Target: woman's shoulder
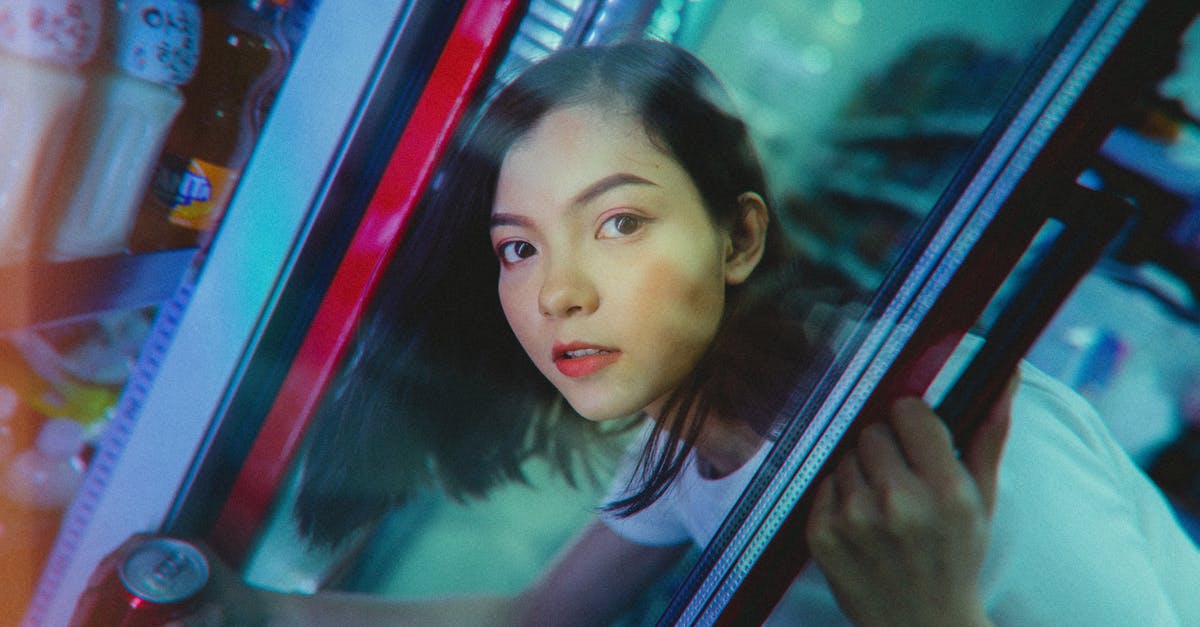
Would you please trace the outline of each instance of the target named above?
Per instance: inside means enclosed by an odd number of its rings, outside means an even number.
[[[1094,452],[1105,456],[1121,452],[1099,414],[1089,401],[1065,384],[1047,374],[1028,362],[1022,360],[1018,369],[1018,387],[1013,406],[1013,432],[1010,437],[1019,437],[1029,430],[1040,432],[1040,436],[1058,435],[1077,439]],[[983,343],[983,339],[973,334],[967,334],[953,352],[925,395],[925,399],[934,407],[953,384],[955,379]]]

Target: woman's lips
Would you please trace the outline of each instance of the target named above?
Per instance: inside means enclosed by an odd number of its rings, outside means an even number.
[[[553,349],[553,360],[558,370],[566,376],[573,378],[581,378],[592,374],[617,361],[621,355],[620,351],[598,346],[578,343],[561,345],[556,344]]]

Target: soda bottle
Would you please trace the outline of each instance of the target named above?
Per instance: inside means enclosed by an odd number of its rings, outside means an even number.
[[[201,33],[200,9],[194,0],[131,0],[118,3],[113,32],[112,57],[104,70],[91,81],[79,135],[85,138],[66,162],[54,212],[60,219],[49,256],[59,260],[119,253],[125,248],[136,214],[168,132],[185,100],[177,87],[188,82],[196,71]]]
[[[259,134],[267,108],[289,65],[290,54],[280,26],[291,0],[228,0],[204,4],[200,61],[194,79],[182,89],[186,102],[168,137],[138,215],[129,246],[133,251],[150,251],[204,245],[223,214]]]
[[[0,0],[0,167],[0,265],[18,264],[29,258],[41,217],[38,210],[45,202],[55,172],[73,131],[74,123],[85,93],[86,79],[79,69],[92,58],[99,44],[103,20],[101,0]]]

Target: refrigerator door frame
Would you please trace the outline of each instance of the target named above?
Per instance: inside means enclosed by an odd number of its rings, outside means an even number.
[[[206,538],[230,563],[239,564],[251,549],[298,452],[314,410],[346,350],[367,304],[411,217],[474,99],[485,84],[490,70],[508,40],[507,36],[522,4],[514,0],[471,0],[465,5],[445,45],[353,237],[267,415],[239,471],[231,491]]]
[[[220,228],[209,250],[198,255],[171,299],[164,303],[112,420],[96,450],[80,492],[67,512],[24,619],[26,625],[66,625],[76,602],[101,558],[134,534],[158,530],[174,504],[220,415],[271,315],[298,248],[311,225],[313,207],[317,205],[341,159],[346,137],[353,132],[364,100],[370,93],[381,56],[409,1],[383,0],[362,5],[321,1]],[[301,138],[305,150],[296,150],[297,138]]]

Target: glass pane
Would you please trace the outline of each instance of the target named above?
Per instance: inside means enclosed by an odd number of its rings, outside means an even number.
[[[770,173],[781,220],[806,257],[834,268],[863,295],[872,293],[919,221],[928,213],[1025,68],[1027,62],[1066,8],[1067,2],[1038,3],[1017,1],[968,6],[849,0],[825,2],[726,2],[707,34],[692,47],[733,88],[754,132]]]
[[[1181,52],[1176,36],[1195,16],[1194,10],[1180,8],[1177,15],[1159,5],[1129,33],[1132,43],[1115,53],[1118,59],[1140,59],[1135,69],[1107,71],[1100,82],[1111,97],[1094,97],[1073,117],[1077,141],[1045,145],[1048,156],[1024,178],[1046,187],[1031,200],[1027,188],[1007,199],[1017,208],[1003,224],[1012,241],[1010,245],[988,240],[986,250],[996,257],[978,259],[970,270],[977,273],[975,295],[992,291],[987,275],[1008,264],[1009,249],[1024,248],[1023,238],[1033,236],[1028,217],[1051,218],[995,301],[972,329],[991,338],[1009,323],[1013,303],[1028,308],[1042,296],[1052,305],[1062,296],[1044,296],[1052,284],[1039,282],[1072,263],[1069,256],[1089,247],[1097,253],[1114,233],[1101,237],[1099,231],[1077,230],[1082,225],[1097,229],[1096,220],[1113,209],[1117,218],[1125,217],[1119,205],[1127,201],[1134,205],[1132,225],[1103,256],[1100,266],[1086,278],[1027,357],[1032,365],[1023,368],[1024,379],[1002,472],[1001,503],[994,528],[997,534],[1017,541],[1011,531],[1023,523],[1029,531],[1042,525],[1074,529],[1063,537],[1104,537],[1079,530],[1099,519],[1089,503],[1076,507],[1079,476],[1070,476],[1072,464],[1103,465],[1102,475],[1118,477],[1108,487],[1136,504],[1137,516],[1104,523],[1135,528],[1132,533],[1163,538],[1181,558],[1166,561],[1151,549],[1126,555],[1129,564],[1155,564],[1192,583],[1200,574],[1195,545],[1173,520],[1178,517],[1186,530],[1194,529],[1194,496],[1185,507],[1179,504],[1184,478],[1195,476],[1194,431],[1187,386],[1195,367],[1193,304],[1195,271],[1186,240],[1176,234],[1196,196],[1189,182],[1194,176],[1195,146],[1186,138],[1195,128],[1195,114],[1188,112],[1191,67],[1195,56],[1194,30],[1187,35]],[[785,610],[794,621],[799,615],[823,624],[835,604],[811,568],[789,595]],[[1036,555],[1022,553],[1014,544],[999,557],[1012,568],[985,564],[983,579],[995,586],[1011,575],[1026,581],[1044,572]],[[940,295],[934,290],[925,306],[942,306],[926,333],[953,335],[968,322],[945,316],[970,287]],[[978,336],[964,342],[926,397],[935,404],[979,345]],[[1023,138],[1036,147],[1007,153],[1016,164],[1041,150],[1037,137],[1047,137],[1067,109],[1048,104],[1041,114],[1049,124]],[[1029,451],[1069,446],[1053,426],[1084,442],[1077,450],[1089,449],[1085,461],[1031,457]],[[841,432],[832,439],[822,437],[809,458],[787,486],[791,498],[806,487],[808,461],[827,454]],[[882,328],[878,324],[868,330],[902,337],[922,319],[920,313]],[[1188,617],[1190,593],[1167,584],[1163,589],[1173,609]],[[1068,549],[1055,567],[1087,573],[1093,570],[1079,563],[1078,556],[1097,549]],[[1098,67],[1102,56],[1090,53],[1071,63],[1083,77]],[[1043,497],[1027,509],[1028,519],[1014,522],[1013,505],[1035,493]],[[990,176],[983,167],[971,177],[992,189],[1006,187],[994,169]],[[1121,33],[1136,8],[1124,7],[1105,24]],[[733,552],[721,554],[721,573],[745,577],[744,565],[726,571],[730,560],[748,559]],[[1048,479],[1070,487],[1060,496],[1050,496],[1033,487]],[[916,344],[938,360],[954,347],[921,342]],[[1066,591],[1056,591],[1057,599],[1087,612],[1088,599],[1075,599]],[[901,375],[924,380],[920,359],[906,363]],[[944,259],[971,258],[977,251],[955,245]],[[1052,409],[1032,405],[1047,396],[1070,400]],[[755,517],[751,521],[769,527],[779,522],[779,505],[767,518]],[[1108,372],[1122,372],[1126,363],[1132,367],[1123,381],[1108,380]],[[1136,341],[1141,358],[1125,362],[1131,341]],[[838,414],[834,421],[853,420],[857,411],[845,412],[830,404]],[[1031,588],[1026,593],[1045,599],[1051,588]],[[1038,620],[1019,612],[1008,617],[1018,623]],[[1085,129],[1090,124],[1100,154],[1095,154]],[[1098,414],[1067,388],[1072,387],[1094,404]],[[954,405],[948,397],[940,408],[949,419]],[[1134,405],[1152,404],[1148,421]],[[701,598],[724,603],[723,590]],[[1012,610],[1001,598],[993,607],[998,612]],[[1034,368],[1040,367],[1061,379],[1056,383]],[[920,311],[922,292],[907,311]],[[1146,480],[1137,465],[1149,471],[1157,486]],[[1107,538],[1114,548],[1128,544],[1119,538]],[[1139,291],[1158,294],[1158,302],[1152,303]],[[1135,604],[1130,597],[1119,603],[1127,611]],[[1105,139],[1104,134],[1114,121],[1120,127]],[[1056,187],[1067,192],[1064,196],[1044,193]],[[940,279],[931,274],[927,285],[939,285]],[[887,384],[905,389],[907,384],[893,380]],[[1023,294],[1017,287],[1023,285],[1034,289]],[[1135,147],[1163,150],[1134,152]],[[876,382],[876,372],[862,377]],[[1039,478],[1026,477],[1035,467]],[[970,369],[958,383],[972,378]],[[1096,36],[1091,42],[1114,41]],[[909,277],[921,275],[917,265]],[[1166,491],[1169,505],[1159,498]],[[785,555],[770,562],[776,567]],[[753,540],[762,543],[762,531]],[[844,439],[853,442],[854,431]]]
[[[767,169],[777,227],[798,250],[799,281],[817,289],[801,319],[826,352],[834,353],[923,219],[931,209],[1068,3],[1062,2],[912,3],[878,1],[780,2],[765,1],[666,3],[644,9],[648,30],[692,50],[724,81],[749,125]],[[404,362],[422,332],[389,317],[390,312],[413,310],[412,299],[425,294],[420,269],[431,253],[418,227],[401,247],[360,338],[351,377],[338,383],[357,396],[336,397],[360,409],[338,424],[315,429],[301,465],[247,574],[253,583],[290,590],[351,589],[407,600],[483,594],[513,595],[529,586],[603,505],[622,450],[641,441],[641,426],[610,422],[590,464],[580,464],[569,441],[539,440],[524,430],[497,436],[491,425],[505,410],[475,403],[512,379],[514,373],[496,372],[493,379],[464,381],[450,378],[438,361]],[[654,622],[698,553],[693,550],[623,615],[629,625]],[[370,412],[384,416],[396,390],[415,380],[426,386],[433,411],[381,425]],[[480,341],[472,350],[490,351],[488,335],[505,329],[473,329],[470,317],[438,317],[455,303],[419,298],[418,310],[439,312],[429,324],[444,324]],[[309,548],[294,521],[296,503],[308,508],[310,529],[322,529],[335,546]],[[352,468],[339,490],[314,500],[315,477],[334,474]],[[506,445],[523,449],[497,474],[480,476],[477,471],[506,458]],[[403,463],[376,458],[347,459],[354,450],[393,455]],[[495,284],[461,285],[461,290],[495,290]],[[1060,368],[1083,371],[1083,356]],[[363,525],[348,524],[337,515],[349,512]],[[349,445],[335,443],[338,437],[359,437]],[[566,431],[580,426],[546,421]],[[1194,120],[1175,123],[1194,132]]]

